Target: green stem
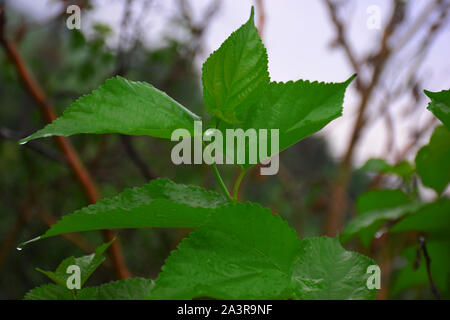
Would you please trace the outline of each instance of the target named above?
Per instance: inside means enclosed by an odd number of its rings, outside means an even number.
[[[215,163],[214,162],[211,166],[218,182],[219,182],[219,185],[226,196],[230,201],[233,201],[233,199],[230,194],[226,186],[225,185],[223,180],[221,176]]]
[[[219,183],[219,185],[223,192],[230,201],[233,201],[233,199],[230,194],[221,176],[215,163],[214,162],[211,166],[215,175],[216,178]],[[219,123],[219,120],[218,119],[215,127],[216,129]],[[204,142],[202,140],[202,142],[204,146]]]
[[[234,188],[233,194],[234,196],[234,200],[237,201],[238,201],[238,198],[239,188],[243,178],[245,175],[247,171],[247,169],[241,169],[240,175],[238,177],[235,183]]]

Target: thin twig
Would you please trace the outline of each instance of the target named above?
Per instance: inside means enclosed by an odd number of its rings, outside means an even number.
[[[125,3],[121,23],[119,39],[119,43],[117,48],[116,65],[112,76],[124,76],[127,72],[129,68],[129,64],[128,61],[131,61],[131,57],[135,49],[136,49],[140,34],[138,30],[133,30],[135,35],[131,48],[126,51],[123,46],[126,41],[125,33],[131,18],[132,4],[132,0],[127,0]],[[139,170],[146,181],[148,181],[156,178],[156,176],[134,147],[132,137],[125,135],[120,135],[122,144],[123,144],[126,154]],[[143,10],[146,10],[149,2],[145,2]],[[133,26],[137,29],[138,26],[137,23]]]
[[[437,0],[430,2],[427,7],[423,9],[419,16],[415,19],[415,23],[406,31],[404,37],[396,43],[395,47],[391,50],[394,52],[400,51],[404,46],[406,44],[407,44],[412,37],[417,34],[417,32],[421,26],[425,23],[427,19],[436,8],[442,4],[443,0]]]
[[[330,18],[333,23],[337,33],[335,41],[342,47],[355,73],[360,74],[360,62],[357,58],[350,45],[346,37],[344,24],[342,23],[337,14],[337,9],[335,4],[330,0],[324,0],[329,12]],[[361,78],[357,77],[355,80],[358,88],[362,88],[363,86]]]
[[[66,159],[61,157],[60,154],[51,149],[44,145],[35,141],[30,141],[29,143],[25,144],[25,148],[26,147],[47,158],[60,163],[60,164],[67,165]],[[17,143],[20,139],[20,135],[19,135],[12,131],[7,128],[2,127],[0,130],[0,138],[9,140],[13,141]]]
[[[423,252],[423,254],[426,264],[426,268],[431,290],[436,299],[440,300],[441,296],[438,289],[435,284],[432,277],[431,270],[431,259],[428,253],[426,245],[426,241],[424,237],[423,236],[419,236],[419,246],[417,250],[417,253],[416,260],[413,267],[416,269],[419,267],[420,261],[420,253]]]
[[[263,38],[265,28],[265,24],[266,18],[263,0],[256,0],[255,3],[256,9],[257,7],[258,17],[258,24],[257,22],[258,29],[258,33],[261,38]]]
[[[143,160],[138,153],[134,147],[132,143],[133,143],[130,136],[125,135],[121,135],[121,140],[123,145],[124,145],[127,155],[138,168],[140,171],[143,177],[148,181],[155,179],[157,176],[153,174],[148,165]]]

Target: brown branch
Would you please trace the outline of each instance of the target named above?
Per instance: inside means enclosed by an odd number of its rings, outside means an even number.
[[[193,18],[193,14],[192,9],[188,1],[184,0],[177,0],[178,7],[183,20],[181,21],[186,25],[186,29],[190,31],[192,38],[191,38],[186,56],[191,60],[195,57],[196,54],[202,50],[202,43],[201,41],[206,29],[207,29],[213,18],[219,9],[222,2],[219,0],[215,0],[211,1],[210,5],[206,8],[199,22],[195,22]]]
[[[337,35],[336,36],[335,42],[342,47],[355,73],[360,74],[360,63],[357,58],[356,55],[351,48],[350,44],[347,39],[345,33],[344,25],[339,18],[337,14],[337,9],[335,4],[330,0],[325,0],[325,3],[328,9],[329,14],[332,22],[336,30]],[[355,80],[356,82],[357,88],[361,89],[363,86],[361,78],[357,77]]]
[[[340,230],[344,220],[345,212],[347,208],[347,189],[351,168],[351,164],[355,148],[358,142],[366,122],[365,115],[366,111],[375,88],[382,74],[385,65],[389,58],[391,53],[388,42],[396,27],[402,18],[402,10],[404,9],[401,1],[395,0],[395,6],[391,17],[387,25],[384,30],[380,48],[377,53],[368,59],[374,66],[371,78],[368,85],[356,85],[361,94],[361,99],[357,109],[358,114],[351,135],[350,141],[339,169],[337,177],[332,186],[330,203],[324,226],[324,234],[331,236],[335,236]],[[344,37],[342,24],[338,23],[336,8],[329,0],[325,0],[328,6],[333,21],[338,31],[338,36],[339,42],[343,47],[346,42]],[[359,66],[351,55],[346,54],[356,71]],[[351,53],[349,46],[347,45],[349,52]]]
[[[258,33],[261,38],[263,38],[265,27],[265,23],[266,19],[265,11],[264,7],[263,0],[256,0],[255,3],[258,13],[258,24],[257,22],[258,28]]]
[[[25,89],[33,99],[38,107],[45,121],[49,123],[56,119],[56,113],[53,107],[46,97],[43,91],[32,75],[30,70],[21,57],[15,45],[6,39],[6,18],[3,5],[0,5],[0,43],[3,47],[7,55],[13,64],[20,79]],[[99,198],[99,193],[90,175],[84,167],[71,143],[67,138],[56,136],[54,139],[67,160],[74,174],[84,191],[88,202],[95,203]],[[111,257],[118,277],[123,278],[130,277],[130,273],[126,267],[119,241],[115,241],[110,248]],[[103,234],[106,241],[111,241],[114,237],[113,231],[104,229]]]
[[[395,133],[394,122],[392,116],[389,111],[390,110],[386,110],[385,119],[385,123],[387,131],[387,137],[388,135],[386,147],[384,153],[387,157],[394,149],[395,145]]]
[[[384,31],[381,43],[381,46],[377,54],[370,58],[373,62],[375,64],[371,79],[368,86],[364,88],[360,104],[358,108],[358,114],[351,136],[343,162],[343,167],[349,167],[354,153],[354,149],[360,137],[361,132],[366,122],[365,116],[365,112],[369,104],[370,99],[379,80],[383,71],[385,65],[390,56],[391,51],[388,45],[388,41],[394,30],[397,23],[396,19],[402,7],[401,1],[395,0],[396,5],[390,20]]]

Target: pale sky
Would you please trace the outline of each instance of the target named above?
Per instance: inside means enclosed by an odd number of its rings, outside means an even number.
[[[269,70],[272,81],[283,81],[304,79],[315,81],[344,81],[353,73],[341,49],[330,50],[329,45],[333,38],[335,31],[329,20],[327,11],[321,0],[265,0],[266,21],[263,38],[269,57]],[[214,18],[205,36],[205,53],[196,60],[200,72],[201,63],[235,30],[248,19],[253,0],[224,0],[220,10]],[[354,6],[345,10],[343,16],[349,23],[351,44],[359,56],[371,50],[380,36],[380,30],[370,30],[366,25],[369,15],[366,11],[369,6],[375,5],[380,7],[382,25],[389,18],[389,0],[358,0]],[[426,80],[424,89],[436,91],[450,88],[450,29],[448,25],[439,35],[418,74],[423,75]],[[319,133],[327,138],[334,155],[339,158],[346,149],[358,99],[350,86],[344,102],[344,115],[335,120]],[[146,30],[145,38],[150,47],[161,45],[162,30],[168,31],[167,24],[171,16],[177,15],[175,0],[165,0],[153,5],[143,24]],[[375,125],[365,132],[355,156],[356,164],[361,166],[369,157],[382,157],[386,138],[383,121],[378,121]],[[108,24],[112,27],[120,25],[124,0],[94,0],[96,9],[86,17],[82,17],[82,29],[87,30],[91,22],[100,22]],[[51,0],[13,0],[8,2],[15,7],[27,9],[33,19],[41,21],[62,9]],[[427,118],[426,101],[424,98],[422,109],[414,120],[409,122],[399,121],[401,112],[406,101],[395,106],[396,139],[399,146],[403,146],[408,142],[407,129],[416,127]],[[197,20],[201,14],[212,0],[191,0]],[[409,20],[413,22],[422,9],[430,1],[412,0],[415,7]],[[405,48],[404,62],[414,61],[408,53],[409,48]],[[422,142],[426,143],[430,137],[426,137]],[[139,8],[133,11],[138,15]],[[416,43],[421,37],[418,33]],[[135,1],[138,7],[140,1]]]

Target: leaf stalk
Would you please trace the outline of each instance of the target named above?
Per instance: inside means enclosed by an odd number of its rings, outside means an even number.
[[[211,166],[217,180],[221,189],[226,196],[230,201],[234,201],[234,200],[231,196],[226,186],[225,185],[223,180],[217,167],[215,163],[214,162]]]

